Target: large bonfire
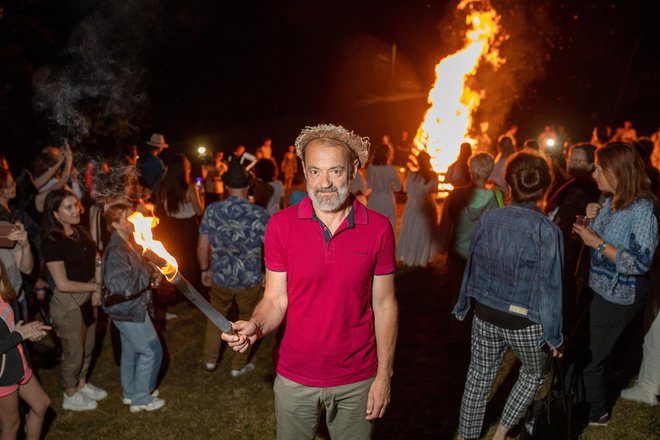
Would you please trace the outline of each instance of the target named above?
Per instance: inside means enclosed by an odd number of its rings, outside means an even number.
[[[460,11],[467,11],[466,21],[467,29],[463,48],[456,52],[443,58],[436,66],[436,81],[428,96],[429,107],[414,139],[415,147],[420,150],[426,149],[432,158],[432,165],[437,172],[444,172],[451,163],[455,161],[462,142],[471,142],[469,135],[473,130],[473,115],[478,108],[485,92],[470,88],[471,79],[476,73],[479,67],[488,62],[496,68],[505,61],[499,57],[499,45],[500,17],[487,1],[464,0],[457,6]]]

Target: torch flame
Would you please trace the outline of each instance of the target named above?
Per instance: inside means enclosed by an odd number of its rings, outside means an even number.
[[[134,231],[133,235],[135,242],[143,248],[143,252],[151,251],[167,263],[164,267],[157,266],[168,281],[172,281],[175,277],[178,269],[178,265],[174,257],[168,253],[161,242],[153,239],[152,228],[158,224],[158,219],[155,217],[146,217],[140,212],[134,212],[126,219],[134,225]]]
[[[499,42],[498,37],[500,16],[487,2],[477,2],[469,0],[463,0],[457,7],[462,11],[468,4],[477,3],[484,6],[472,7],[466,19],[468,27],[466,34],[466,43],[462,49],[442,59],[436,66],[436,81],[428,96],[429,108],[413,142],[418,149],[426,149],[430,155],[433,168],[437,171],[445,171],[450,164],[456,160],[461,142],[474,142],[468,137],[473,125],[472,117],[484,95],[483,91],[473,90],[468,83],[483,62],[490,63],[496,68],[506,61],[499,57]]]

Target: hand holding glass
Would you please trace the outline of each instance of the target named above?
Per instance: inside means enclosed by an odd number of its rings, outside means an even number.
[[[576,217],[575,224],[582,226],[586,228],[589,228],[592,221],[592,220],[593,219],[583,215],[577,215]],[[573,230],[572,236],[573,234],[573,238],[579,238],[577,234]]]

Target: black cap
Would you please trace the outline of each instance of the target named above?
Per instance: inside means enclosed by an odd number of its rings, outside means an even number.
[[[246,187],[249,185],[250,179],[249,173],[247,171],[244,166],[239,163],[239,161],[234,160],[229,163],[228,169],[222,176],[222,180],[226,186],[237,189]]]

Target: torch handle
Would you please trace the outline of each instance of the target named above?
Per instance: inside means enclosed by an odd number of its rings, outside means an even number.
[[[231,322],[214,308],[189,282],[178,273],[177,272],[175,278],[170,282],[182,293],[215,325],[223,332],[229,334],[233,334]]]

